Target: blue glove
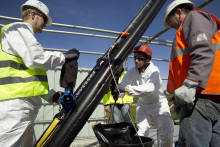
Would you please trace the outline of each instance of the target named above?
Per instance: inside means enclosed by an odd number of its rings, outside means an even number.
[[[188,79],[185,79],[183,84],[184,85],[175,90],[174,95],[175,101],[178,105],[182,107],[186,106],[189,108],[187,109],[192,109],[192,108],[194,104],[195,97],[196,91],[197,86],[198,88],[199,83]]]

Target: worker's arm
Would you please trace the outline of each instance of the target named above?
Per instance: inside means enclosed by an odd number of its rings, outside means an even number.
[[[158,68],[154,66],[155,67],[150,67],[150,66],[147,68],[151,68],[148,72],[144,73],[147,75],[143,75],[144,80],[142,80],[143,81],[145,82],[141,83],[139,82],[141,81],[140,78],[139,80],[140,76],[138,72],[135,72],[135,70],[129,70],[124,76],[121,83],[120,84],[127,87],[125,89],[129,95],[136,97],[146,97],[152,94],[159,89],[160,89],[161,83],[162,82],[160,77]]]
[[[211,73],[215,57],[215,54],[212,48],[212,36],[215,34],[216,30],[216,24],[209,15],[203,12],[193,11],[187,15],[182,28],[185,40],[188,45],[189,50],[191,59],[190,67],[189,67],[187,79],[191,79],[198,82],[199,84],[199,88],[204,89],[205,89]]]
[[[4,36],[2,40],[3,42],[3,51],[22,58],[23,61],[26,66],[31,69],[36,70],[44,70],[46,69],[55,67],[63,63],[65,59],[63,53],[59,52],[44,52],[43,48],[39,43],[34,36],[34,34],[31,26],[30,26],[25,23],[16,23],[10,26],[10,27],[3,30]]]
[[[151,78],[146,81],[146,82],[136,86],[132,86],[132,85],[127,86],[127,90],[129,95],[131,95],[135,97],[146,97],[151,95],[160,88],[160,83],[159,72],[155,72],[157,71],[154,72],[147,78]]]

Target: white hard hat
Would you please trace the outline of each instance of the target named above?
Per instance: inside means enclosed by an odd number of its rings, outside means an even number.
[[[29,0],[22,5],[21,6],[21,11],[23,11],[23,8],[26,6],[30,6],[36,8],[41,11],[45,16],[46,14],[46,16],[48,20],[47,24],[45,25],[51,25],[52,24],[52,20],[49,15],[49,10],[47,6],[43,3],[37,0]]]
[[[194,7],[192,8],[195,9],[195,4],[192,2],[188,0],[175,0],[170,4],[168,5],[166,10],[165,17],[164,22],[163,20],[163,25],[167,28],[171,28],[171,25],[170,27],[166,20],[171,11],[179,5],[188,3],[192,5],[190,6]]]

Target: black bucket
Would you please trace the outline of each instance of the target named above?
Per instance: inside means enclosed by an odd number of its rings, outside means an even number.
[[[93,126],[93,130],[98,140],[101,147],[114,147],[125,146],[132,147],[130,146],[137,147],[152,147],[153,143],[154,145],[154,141],[153,139],[148,137],[144,137],[134,136],[136,134],[136,130],[133,125],[123,122],[122,123],[112,124],[100,124],[100,123]]]

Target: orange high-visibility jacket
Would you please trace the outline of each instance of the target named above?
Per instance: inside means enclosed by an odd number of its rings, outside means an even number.
[[[188,74],[188,71],[190,64],[191,59],[189,54],[190,52],[187,44],[185,40],[184,41],[184,37],[181,25],[176,34],[176,41],[173,42],[171,53],[170,61],[169,74],[167,87],[167,91],[170,93],[174,93],[175,90],[183,85],[183,83]],[[197,90],[197,93],[208,94],[220,94],[220,31],[218,30],[217,33],[213,36],[212,41],[212,49],[214,50],[215,54],[215,58],[213,68],[205,90]],[[196,11],[202,11],[209,14],[218,24],[218,28],[219,30],[220,22],[220,21],[212,15],[207,12],[200,10],[196,9],[198,10],[193,10]]]

